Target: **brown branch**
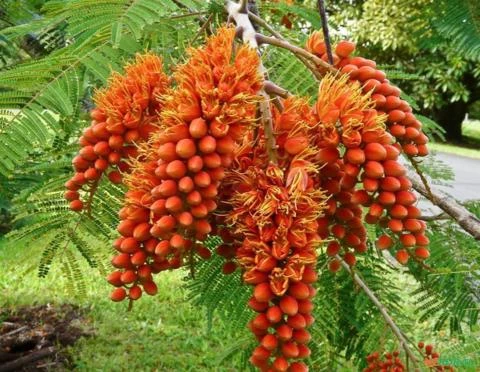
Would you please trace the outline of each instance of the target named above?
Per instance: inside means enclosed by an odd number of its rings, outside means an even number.
[[[429,195],[429,199],[433,198],[432,192],[427,180],[425,176],[421,170],[419,164],[418,160],[417,160],[410,156],[408,156],[408,158],[416,172],[420,178],[423,184]]]
[[[304,49],[291,44],[286,40],[273,37],[266,36],[262,34],[257,34],[256,39],[259,44],[267,44],[279,47],[290,51],[298,57],[301,57],[313,64],[314,70],[311,70],[316,76],[320,76],[320,79],[325,73],[329,72],[336,73],[338,70],[320,58],[311,53]],[[306,66],[310,69],[313,67]]]
[[[333,56],[332,52],[328,26],[327,15],[324,2],[323,0],[318,0],[317,2],[320,15],[322,24],[322,28],[324,39],[326,45],[326,49],[328,58],[330,64],[333,65]]]
[[[206,32],[207,28],[211,22],[213,18],[213,14],[210,14],[206,21],[203,23],[193,40],[189,43],[192,44],[193,44],[203,32]]]
[[[36,361],[47,357],[53,355],[57,350],[53,347],[47,347],[49,348],[39,350],[21,357],[9,362],[5,363],[0,366],[0,372],[16,371],[25,366]]]
[[[235,21],[237,28],[241,32],[242,40],[258,51],[258,45],[256,37],[257,34],[249,18],[247,4],[247,0],[243,0],[239,3],[235,3],[227,0],[226,7],[229,19],[233,19]],[[263,98],[259,106],[266,142],[266,149],[270,162],[277,163],[275,138],[273,132],[273,124],[270,107],[270,98],[263,86],[259,93]],[[260,74],[264,77],[268,76],[266,70],[261,60],[258,69]]]
[[[29,327],[25,326],[22,326],[18,328],[7,333],[2,335],[1,338],[4,339],[10,336],[14,335],[23,331],[27,329]]]
[[[268,31],[269,33],[279,40],[286,41],[281,34],[274,29],[264,20],[257,15],[249,12],[249,17],[252,22]],[[318,70],[308,59],[303,56],[296,54],[297,58],[312,72],[317,80],[319,80],[322,78],[322,74]]]
[[[270,98],[268,94],[263,90],[259,93],[263,96],[263,100],[260,104],[260,111],[264,129],[264,133],[266,141],[266,148],[268,157],[271,163],[276,163],[277,158],[276,153],[276,146],[275,137],[273,131],[273,122],[271,114],[270,103]]]
[[[279,33],[275,30],[265,21],[257,15],[249,11],[248,15],[251,20],[252,21],[256,24],[264,28],[271,34],[275,37],[281,40],[285,40],[284,39],[280,33]]]
[[[187,5],[182,2],[183,1],[177,0],[171,0],[180,8],[182,8],[188,10],[190,14],[195,13],[199,13],[197,12],[196,12],[191,8]],[[202,15],[200,14],[196,17],[200,24],[201,25],[203,25],[206,21],[205,17]]]
[[[340,262],[343,267],[351,276],[353,281],[360,287],[373,303],[379,310],[379,311],[394,334],[399,340],[401,345],[405,352],[412,361],[415,366],[417,365],[417,359],[415,355],[408,345],[408,342],[404,335],[392,318],[388,313],[385,307],[379,300],[373,292],[367,285],[359,275],[353,271],[347,263],[338,255],[336,257]]]
[[[239,3],[240,7],[238,8],[238,12],[243,14],[247,14],[248,12],[248,0],[241,0]]]
[[[264,88],[265,92],[269,94],[270,96],[275,95],[273,96],[278,96],[285,99],[291,96],[291,94],[285,89],[281,87],[270,81],[265,81],[264,86]]]
[[[428,215],[422,216],[420,216],[419,219],[425,221],[433,221],[450,219],[450,217],[444,212],[442,212],[436,215],[432,215],[426,216]]]
[[[426,188],[421,179],[420,176],[413,172],[409,172],[408,177],[411,181],[414,188],[417,191],[428,199],[456,221],[462,228],[476,239],[480,241],[480,220],[474,215],[448,195],[440,190],[430,189],[430,193]]]

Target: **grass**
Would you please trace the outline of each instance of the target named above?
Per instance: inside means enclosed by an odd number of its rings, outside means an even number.
[[[155,297],[147,296],[136,302],[132,312],[126,312],[126,302],[120,304],[111,302],[108,298],[110,289],[101,275],[95,269],[87,271],[86,279],[87,289],[83,296],[73,295],[68,289],[69,283],[60,271],[57,265],[52,266],[52,270],[45,279],[38,279],[36,270],[39,262],[34,258],[40,254],[34,248],[18,250],[13,244],[7,246],[0,241],[0,260],[2,267],[0,274],[0,308],[15,307],[21,305],[74,303],[85,308],[88,319],[88,327],[94,328],[95,336],[81,339],[68,350],[73,359],[76,371],[122,371],[126,370],[147,371],[236,371],[228,361],[219,362],[219,356],[230,346],[235,343],[234,335],[224,331],[220,324],[214,324],[210,332],[207,327],[204,311],[193,307],[187,299],[187,292],[182,287],[182,279],[186,273],[180,271],[162,274],[162,280],[158,280],[159,292]]]
[[[75,371],[183,371],[245,371],[238,360],[222,360],[221,356],[243,339],[225,329],[221,322],[214,320],[212,329],[208,331],[206,318],[203,311],[192,306],[188,299],[188,292],[181,286],[186,272],[179,271],[161,274],[161,280],[157,280],[160,292],[154,297],[145,297],[136,303],[132,312],[126,312],[126,303],[113,303],[108,299],[109,287],[97,270],[89,269],[84,265],[86,286],[84,296],[76,295],[69,290],[70,284],[57,263],[53,265],[47,277],[43,280],[37,277],[39,250],[36,246],[19,248],[12,244],[3,244],[0,237],[0,261],[4,270],[0,270],[0,308],[17,308],[23,305],[74,303],[84,308],[87,318],[86,328],[95,330],[93,336],[81,339],[67,350],[73,359]],[[421,339],[428,335],[428,340],[438,346],[440,350],[451,350],[450,345],[459,343],[445,332],[436,335],[430,334],[433,323],[429,320],[418,324],[409,334],[415,339]],[[395,276],[404,290],[405,301],[403,307],[408,317],[415,319],[415,309],[411,292],[416,285],[412,279],[396,272]],[[337,367],[337,372],[357,370],[350,360],[342,367]],[[399,325],[407,329],[412,325],[408,322]],[[462,369],[469,372],[475,369]]]
[[[434,151],[438,151],[443,152],[450,153],[462,156],[480,159],[480,121],[476,120],[468,120],[463,123],[462,127],[462,131],[465,139],[466,145],[462,145],[446,143],[434,142],[436,143],[429,143],[429,148]]]
[[[88,322],[85,327],[95,330],[93,336],[81,339],[68,350],[73,360],[75,371],[193,371],[245,371],[238,359],[230,360],[220,358],[235,345],[242,346],[240,335],[231,333],[221,322],[214,319],[212,329],[208,330],[204,310],[194,307],[188,299],[188,293],[182,286],[185,272],[179,271],[161,274],[157,283],[160,291],[156,297],[146,296],[136,302],[132,312],[126,312],[126,303],[113,303],[108,298],[110,289],[102,275],[82,264],[81,269],[85,271],[85,293],[81,296],[69,290],[70,285],[58,263],[53,265],[47,277],[41,280],[37,276],[38,262],[41,250],[33,244],[28,247],[19,247],[12,244],[3,244],[0,237],[0,260],[2,269],[0,273],[0,308],[49,303],[53,304],[72,303],[84,307]],[[433,320],[415,323],[413,330],[411,321],[417,317],[411,293],[416,284],[411,278],[396,272],[395,277],[403,291],[403,310],[406,314],[405,323],[399,323],[400,327],[407,330],[414,340],[427,338],[448,355],[459,357],[452,348],[460,343],[442,330],[437,334],[432,334]],[[337,367],[337,371],[353,371],[357,369],[350,360],[342,367]],[[325,357],[324,351],[319,354],[319,359]],[[331,369],[311,369],[317,371],[325,371]],[[461,370],[473,372],[474,368]]]
[[[462,131],[463,135],[468,139],[466,140],[475,141],[480,141],[480,120],[468,120],[463,123],[462,127]]]
[[[435,143],[432,142],[428,144],[428,148],[434,152],[443,152],[471,158],[480,159],[480,149],[478,150],[474,149],[451,144],[435,142]]]

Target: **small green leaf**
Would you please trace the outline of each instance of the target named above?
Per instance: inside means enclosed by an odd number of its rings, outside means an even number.
[[[120,22],[114,22],[112,25],[112,29],[111,36],[112,44],[114,48],[118,48],[119,45],[122,37],[122,23]]]

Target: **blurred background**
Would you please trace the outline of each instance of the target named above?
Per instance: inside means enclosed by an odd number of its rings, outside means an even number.
[[[95,199],[92,219],[71,212],[63,198],[63,185],[71,173],[71,161],[81,130],[89,124],[88,111],[93,107],[92,96],[95,89],[105,85],[111,72],[120,70],[136,53],[151,50],[164,56],[166,67],[185,60],[185,49],[202,43],[207,33],[226,20],[222,2],[187,0],[0,0],[0,309],[1,335],[10,332],[8,324],[21,321],[40,335],[18,349],[21,353],[38,344],[56,347],[48,357],[31,365],[40,370],[236,371],[248,369],[246,356],[252,342],[244,326],[250,316],[244,305],[249,293],[240,284],[239,273],[226,277],[220,275],[221,260],[215,258],[198,266],[194,277],[187,271],[160,274],[158,296],[140,300],[132,312],[108,300],[109,285],[105,282],[123,189],[119,186],[103,184]],[[325,2],[333,41],[346,38],[356,41],[359,55],[375,60],[387,73],[388,78],[402,89],[402,97],[411,104],[429,134],[431,155],[420,166],[431,182],[480,216],[480,27],[480,3],[476,0],[340,0]],[[480,303],[480,245],[424,200],[421,205],[428,211],[433,273],[413,266],[400,270],[385,264],[380,256],[364,257],[357,266],[414,344],[421,340],[434,343],[462,372],[480,369],[479,315]],[[364,368],[366,355],[375,350],[388,350],[399,346],[388,332],[376,309],[351,283],[347,273],[334,274],[321,274],[317,304],[314,351],[310,363],[315,371],[352,371]],[[315,1],[254,1],[261,17],[293,43],[303,46],[310,32],[322,28]],[[296,94],[315,96],[318,85],[307,70],[288,52],[269,47],[261,51],[272,80]],[[0,350],[0,364],[8,359],[4,348]]]

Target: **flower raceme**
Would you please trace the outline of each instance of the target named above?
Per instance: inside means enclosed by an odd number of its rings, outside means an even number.
[[[317,233],[318,227],[316,220],[322,213],[325,206],[325,195],[313,186],[309,179],[312,173],[304,169],[305,187],[292,181],[292,167],[285,172],[277,165],[269,164],[266,169],[253,165],[248,167],[246,172],[231,176],[238,177],[237,190],[231,197],[232,210],[227,218],[237,236],[243,236],[243,242],[236,251],[236,259],[243,272],[243,281],[253,286],[253,294],[248,304],[257,314],[248,326],[260,343],[254,350],[250,360],[252,364],[263,370],[287,371],[285,370],[300,371],[308,370],[305,364],[299,360],[310,356],[310,350],[306,344],[310,341],[310,333],[306,330],[314,321],[312,314],[312,298],[316,292],[312,285],[317,279],[315,265],[317,258],[316,249],[320,243],[320,238]]]
[[[162,107],[159,130],[152,134],[149,143],[141,146],[139,158],[132,163],[132,173],[125,178],[128,189],[124,207],[120,212],[121,221],[117,229],[122,236],[113,244],[119,253],[111,262],[119,269],[110,275],[109,282],[117,287],[112,294],[112,299],[121,300],[128,295],[133,301],[143,292],[136,287],[143,283],[144,291],[150,294],[149,287],[153,287],[150,274],[180,267],[186,259],[191,260],[195,253],[204,258],[208,258],[211,252],[201,243],[211,231],[210,216],[216,210],[218,189],[225,175],[225,170],[232,164],[235,147],[255,120],[257,97],[256,93],[261,88],[261,78],[258,73],[259,57],[253,49],[245,45],[233,50],[234,28],[222,28],[206,42],[205,48],[189,49],[190,59],[183,65],[178,67],[174,75],[176,86],[161,97]]]
[[[402,372],[407,370],[405,362],[401,358],[400,352],[397,349],[392,352],[388,352],[382,355],[377,350],[366,357],[367,367],[363,369],[363,372],[375,372],[379,371],[394,372]],[[420,341],[418,347],[423,358],[423,363],[428,370],[439,371],[456,371],[452,366],[442,365],[439,364],[440,354],[434,350],[434,347],[430,344],[425,345],[424,342]]]
[[[143,55],[137,55],[135,62],[125,67],[125,74],[114,73],[110,79],[107,88],[97,91],[94,98],[96,106],[90,113],[92,121],[90,126],[85,129],[79,141],[81,148],[78,155],[74,157],[72,163],[76,173],[66,184],[65,198],[70,201],[70,208],[75,211],[81,211],[85,206],[78,191],[82,190],[94,193],[99,180],[108,169],[114,169],[108,173],[109,180],[114,183],[120,183],[122,179],[121,172],[127,172],[129,168],[126,160],[137,157],[137,145],[147,140],[152,132],[156,130],[155,124],[157,112],[162,106],[158,96],[164,93],[169,83],[169,79],[163,71],[161,58],[151,53]]]
[[[223,237],[225,243],[216,251],[228,260],[224,267],[224,272],[229,273],[236,269],[234,262],[241,268],[243,281],[254,288],[248,306],[257,313],[248,326],[259,342],[250,359],[252,364],[265,371],[309,371],[303,360],[311,354],[307,345],[310,339],[310,334],[307,329],[314,321],[312,299],[315,293],[317,250],[321,243],[318,233],[318,219],[325,211],[327,195],[315,184],[320,170],[314,163],[317,149],[312,141],[318,129],[318,125],[306,100],[296,97],[290,97],[282,102],[282,111],[271,107],[276,144],[277,164],[271,163],[265,149],[266,140],[262,127],[248,135],[236,152],[234,163],[221,187],[222,200],[220,205],[226,216],[216,227],[216,233]]]
[[[368,251],[365,223],[377,224],[389,232],[379,236],[376,245],[380,250],[395,247],[397,260],[405,265],[410,257],[420,261],[428,257],[428,240],[404,166],[398,160],[401,153],[411,156],[427,155],[426,138],[409,105],[399,98],[400,91],[389,83],[384,73],[376,69],[375,62],[351,55],[355,48],[354,44],[344,41],[336,45],[334,63],[341,72],[326,75],[320,83],[317,100],[312,107],[306,99],[293,96],[270,105],[275,146],[275,161],[266,152],[268,140],[257,116],[263,77],[259,75],[259,57],[256,51],[245,45],[234,47],[235,29],[223,27],[201,47],[189,49],[186,63],[176,68],[171,84],[162,70],[160,58],[150,54],[139,56],[134,64],[127,66],[125,75],[114,74],[107,88],[96,94],[96,108],[91,112],[92,124],[79,140],[82,148],[73,162],[76,173],[67,184],[66,198],[72,201],[71,209],[83,210],[79,192],[85,185],[92,195],[101,176],[109,168],[116,168],[108,174],[111,182],[123,182],[127,188],[118,226],[119,237],[113,244],[118,253],[111,259],[115,270],[107,279],[115,288],[111,295],[112,301],[137,300],[144,292],[153,296],[157,291],[152,274],[194,262],[197,256],[208,258],[211,253],[202,243],[209,234],[219,235],[225,241],[216,251],[227,259],[222,271],[227,274],[240,268],[244,282],[253,287],[248,306],[257,313],[248,326],[259,342],[249,360],[263,371],[309,371],[303,360],[310,355],[308,327],[315,321],[312,315],[317,258],[324,241],[332,272],[340,269],[337,253],[351,266],[355,265],[356,255]],[[317,32],[307,42],[308,50],[326,60],[325,44]]]
[[[428,138],[422,131],[422,123],[416,119],[408,102],[400,98],[401,90],[389,82],[385,73],[376,68],[376,62],[359,56],[351,56],[355,49],[355,44],[349,41],[344,40],[335,45],[334,64],[342,73],[348,74],[351,81],[357,81],[361,83],[363,92],[370,95],[374,103],[374,108],[381,114],[387,114],[388,132],[395,137],[399,146],[404,153],[409,156],[424,156],[428,154],[427,144]],[[307,50],[327,61],[326,46],[321,32],[316,31],[309,38],[306,45]]]
[[[381,235],[375,244],[380,249],[388,249],[396,245],[396,259],[405,265],[411,256],[420,261],[429,257],[428,247],[429,241],[424,232],[426,227],[425,222],[419,219],[420,211],[415,205],[416,197],[412,190],[412,185],[406,176],[406,169],[398,160],[401,152],[410,157],[427,155],[427,137],[421,130],[421,124],[415,117],[409,104],[399,98],[400,90],[389,83],[384,72],[377,69],[375,62],[361,57],[350,57],[356,46],[349,41],[340,41],[335,49],[334,64],[343,74],[324,78],[320,85],[319,96],[315,109],[322,126],[321,145],[327,147],[321,151],[322,161],[326,164],[323,172],[324,188],[337,197],[332,199],[327,215],[322,222],[323,230],[320,234],[324,237],[332,234],[335,239],[328,245],[327,254],[334,256],[344,247],[350,247],[350,251],[344,252],[343,258],[351,265],[355,264],[355,253],[366,252],[366,231],[361,220],[362,214],[361,206],[369,209],[364,218],[365,222],[379,225],[390,230],[390,235]],[[315,31],[307,42],[307,49],[327,61],[324,41],[320,33]],[[329,265],[334,272],[340,268],[339,262],[334,258]]]
[[[415,200],[398,158],[400,152],[386,126],[387,116],[375,110],[375,104],[359,83],[350,81],[346,75],[327,75],[321,82],[317,101],[313,109],[302,99],[292,97],[282,101],[283,111],[272,108],[273,126],[277,148],[277,166],[270,164],[265,149],[264,132],[259,128],[258,138],[246,137],[245,142],[236,153],[235,166],[228,174],[221,191],[224,209],[229,210],[227,221],[222,220],[216,231],[227,243],[219,247],[218,253],[228,258],[223,271],[229,273],[236,269],[234,262],[240,266],[245,283],[255,286],[248,306],[258,313],[248,326],[261,344],[252,352],[251,363],[263,370],[307,370],[305,365],[297,360],[309,355],[308,347],[294,338],[294,324],[301,329],[311,323],[311,297],[315,292],[312,285],[315,280],[316,249],[323,239],[330,239],[326,253],[332,257],[341,252],[345,261],[352,266],[356,261],[355,254],[367,252],[367,236],[363,218],[369,223],[381,223],[397,213],[395,205],[407,204],[415,214],[407,218],[410,227],[415,223],[421,224],[416,234],[423,236],[424,226],[412,205]],[[384,200],[385,196],[376,188],[370,187],[368,182],[388,182],[393,177],[401,184],[394,194],[395,202]],[[377,245],[383,249],[389,248],[395,241],[386,235],[379,238]],[[401,245],[410,244],[402,231],[392,231],[399,234],[398,240]],[[330,269],[335,272],[341,264],[334,258],[330,263]],[[386,206],[379,211],[372,208],[374,201]],[[320,192],[314,197],[308,194],[313,190]],[[306,206],[320,207],[314,211]],[[376,169],[377,163],[386,169]],[[401,253],[396,256],[402,264]],[[304,205],[298,200],[308,200]]]

